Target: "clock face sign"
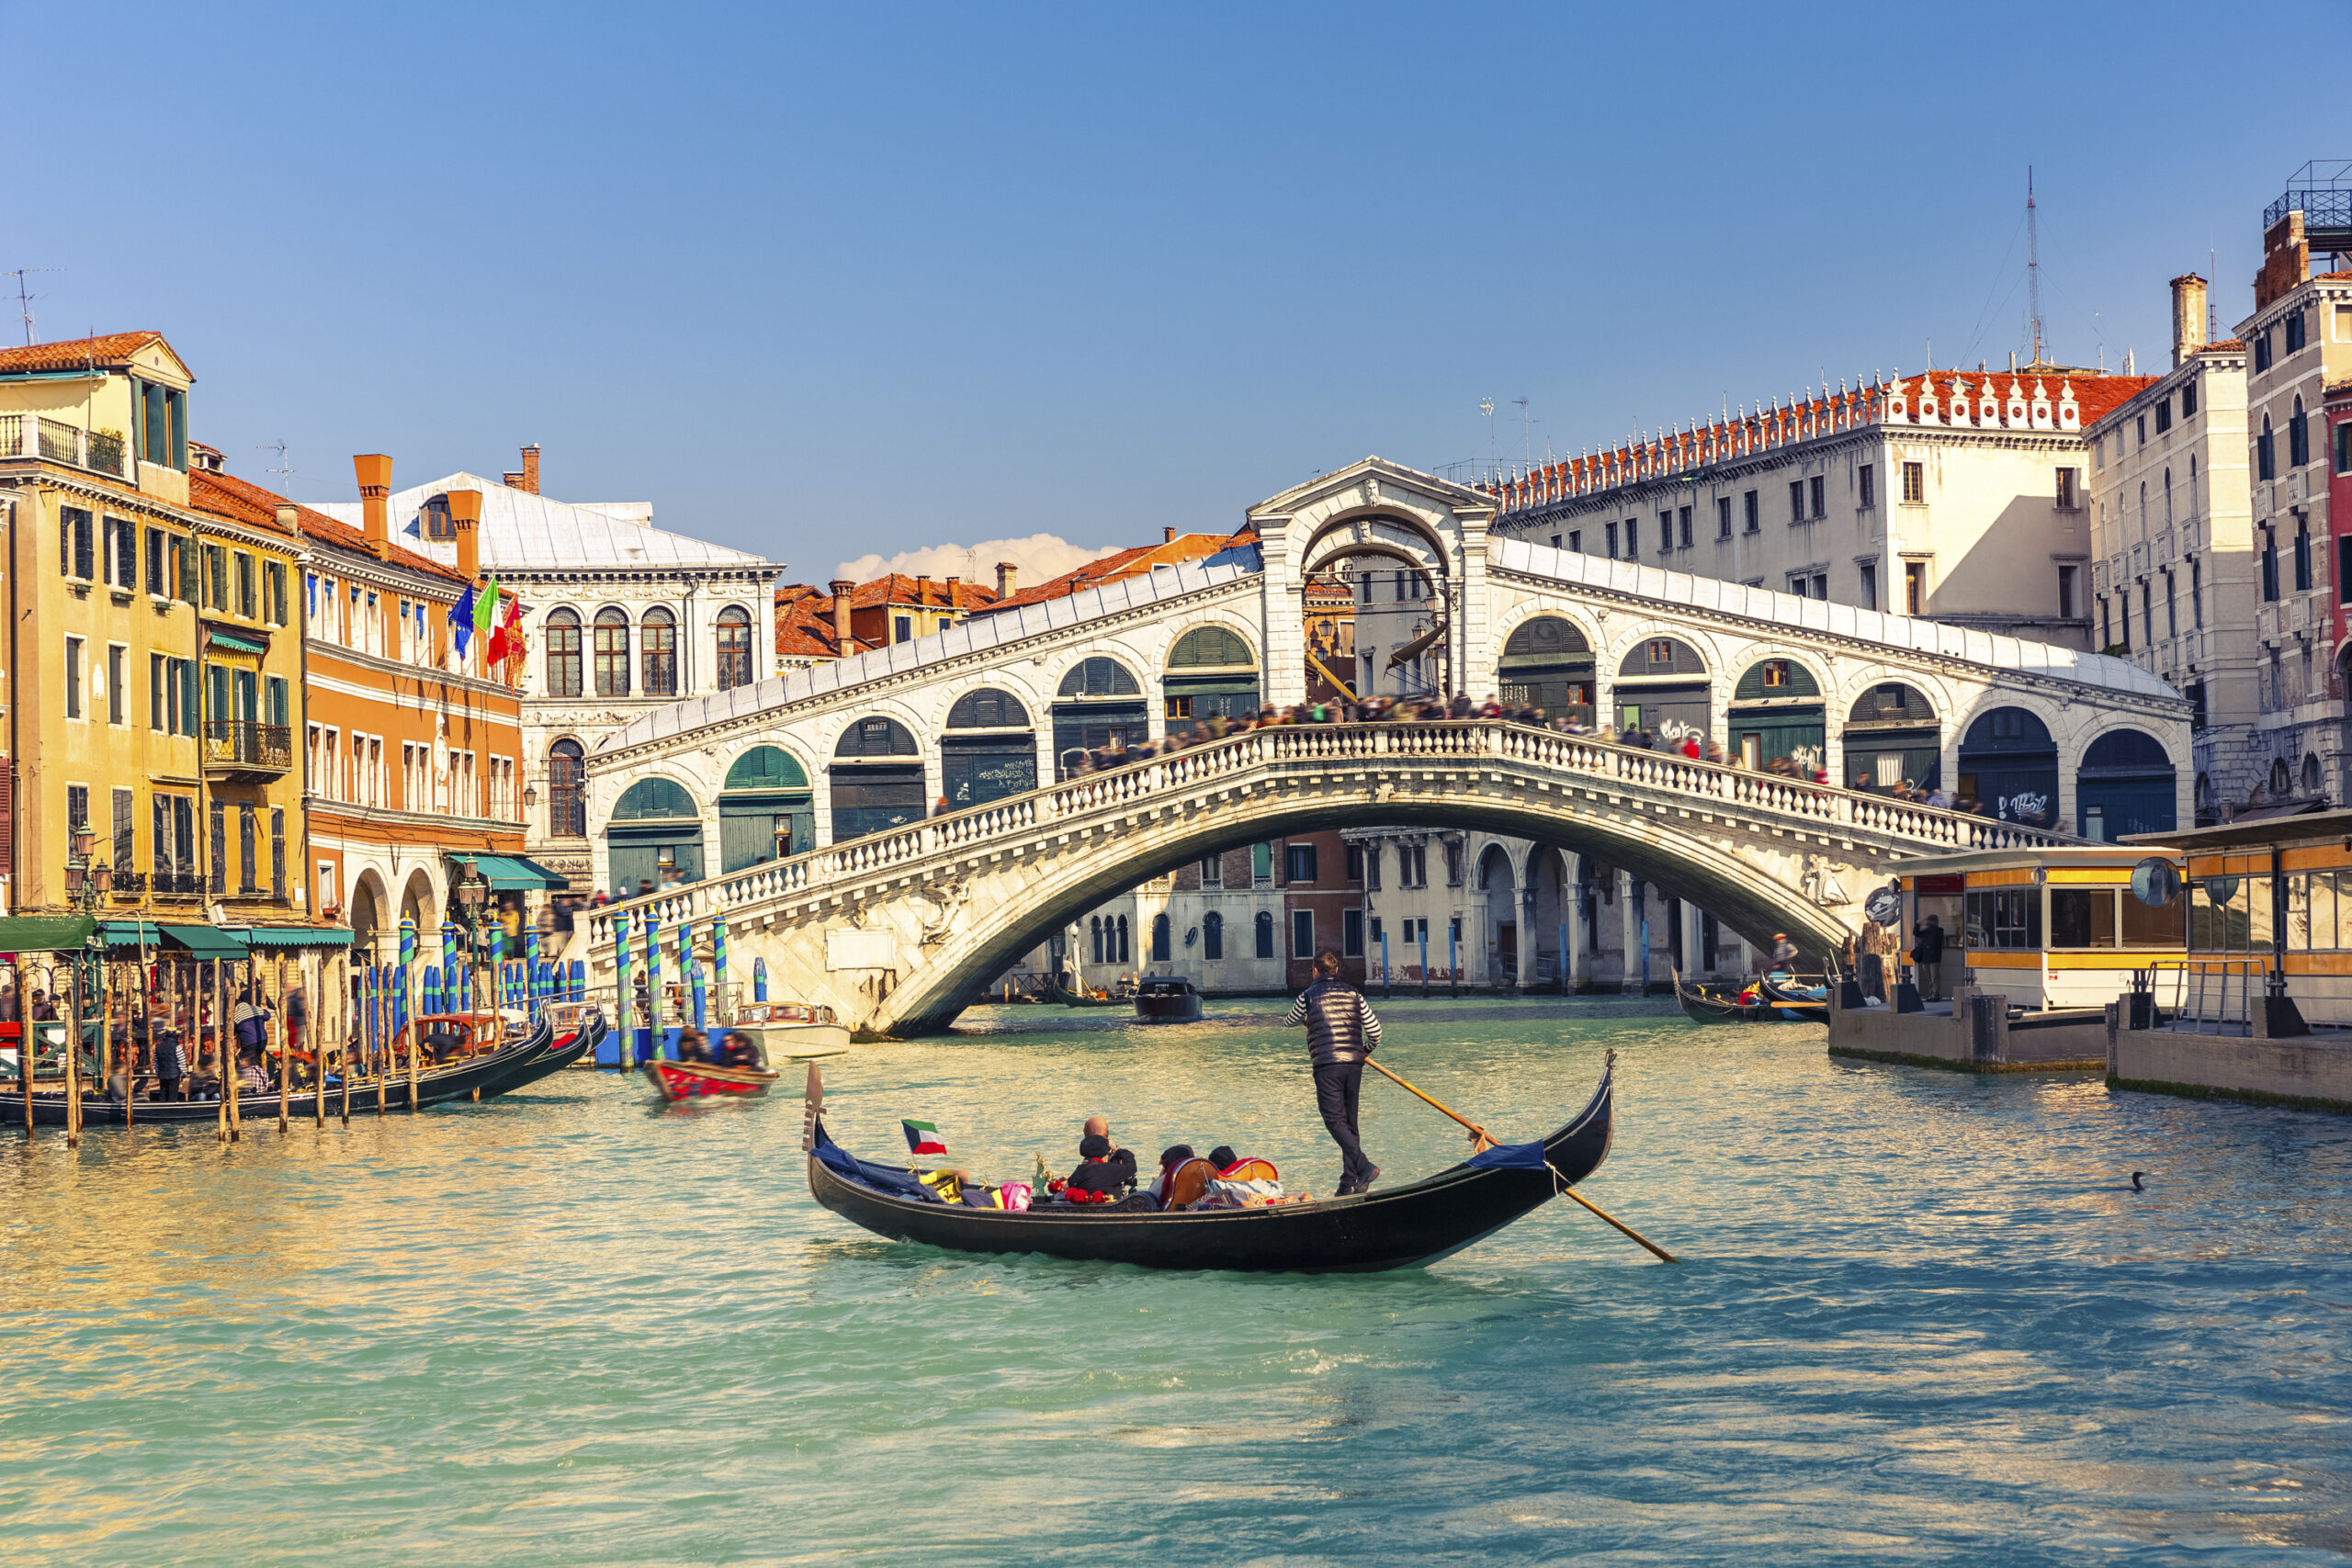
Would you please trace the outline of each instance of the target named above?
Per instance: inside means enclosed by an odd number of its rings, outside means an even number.
[[[1864,911],[1867,918],[1877,924],[1885,925],[1894,923],[1899,918],[1901,910],[1901,896],[1897,888],[1884,887],[1874,891],[1864,902]]]
[[[2130,885],[2134,897],[2144,905],[2156,908],[2168,907],[2178,898],[2182,890],[2182,883],[2177,870],[2170,861],[2162,857],[2151,857],[2136,863]]]

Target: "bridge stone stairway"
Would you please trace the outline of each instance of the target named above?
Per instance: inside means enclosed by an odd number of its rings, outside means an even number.
[[[754,957],[767,960],[772,997],[829,1004],[861,1031],[906,1035],[944,1029],[991,978],[1085,909],[1214,849],[1288,832],[1386,824],[1487,828],[1594,855],[1697,902],[1753,942],[1784,930],[1809,953],[1829,952],[1860,923],[1860,902],[1902,860],[1917,856],[2078,841],[2070,836],[1493,720],[1432,723],[1272,727],[591,912],[587,932],[594,981],[612,986],[616,940],[628,940],[636,967],[649,924],[660,935],[666,970],[681,922],[707,961],[713,922],[726,920],[731,976],[742,991]]]

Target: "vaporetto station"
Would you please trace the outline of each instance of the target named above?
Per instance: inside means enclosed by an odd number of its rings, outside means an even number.
[[[2173,819],[2189,821],[2189,705],[2168,684],[2120,660],[1495,537],[1488,495],[1373,457],[1250,508],[1256,547],[968,621],[930,637],[656,710],[600,745],[589,760],[588,823],[602,884],[624,891],[637,864],[692,865],[695,879],[593,912],[591,968],[609,985],[616,934],[726,921],[737,975],[763,957],[780,993],[828,1005],[865,1031],[910,1034],[944,1027],[1017,956],[1105,897],[1212,851],[1283,832],[1400,823],[1483,828],[1607,859],[1710,912],[1752,942],[1781,929],[1825,952],[1860,926],[1860,900],[1905,858],[2109,836],[2109,801],[2145,813],[2152,791],[2168,790]],[[1966,779],[1989,809],[1973,815],[1492,720],[1268,727],[1104,772],[1066,774],[1061,759],[1113,722],[1162,739],[1169,688],[1211,678],[1283,707],[1306,699],[1310,584],[1343,581],[1368,598],[1391,579],[1428,598],[1426,642],[1390,674],[1480,696],[1508,688],[1544,705],[1732,740],[1739,722],[1815,723],[1828,777]]]

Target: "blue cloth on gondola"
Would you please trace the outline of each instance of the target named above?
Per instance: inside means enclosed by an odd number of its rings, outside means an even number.
[[[896,1196],[933,1202],[941,1201],[935,1192],[924,1187],[910,1172],[864,1161],[843,1151],[828,1137],[820,1136],[814,1153],[820,1163],[846,1179]]]
[[[1541,1170],[1548,1169],[1548,1158],[1544,1145],[1539,1141],[1520,1145],[1498,1145],[1473,1156],[1465,1163],[1472,1168]]]

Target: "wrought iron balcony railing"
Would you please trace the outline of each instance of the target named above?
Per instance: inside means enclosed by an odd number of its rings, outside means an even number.
[[[205,723],[205,761],[208,766],[262,772],[283,773],[292,766],[291,727],[244,720],[215,720]]]

